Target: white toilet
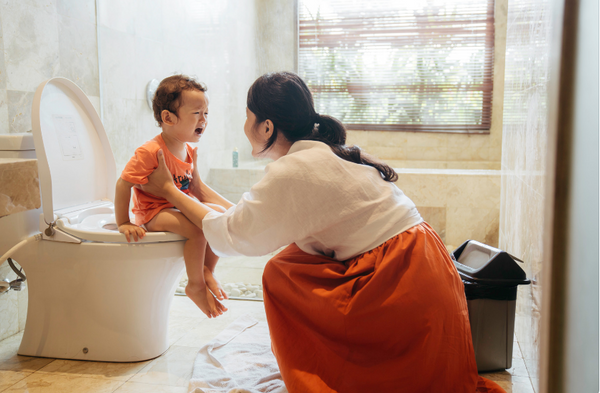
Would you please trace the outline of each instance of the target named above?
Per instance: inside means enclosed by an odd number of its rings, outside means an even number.
[[[178,279],[184,269],[183,254],[184,238],[171,233],[148,233],[141,242],[128,244],[124,236],[118,232],[115,222],[113,202],[116,172],[114,158],[100,118],[83,91],[66,78],[54,78],[40,84],[35,94],[32,111],[32,129],[38,163],[43,213],[40,217],[40,228],[43,238],[17,250],[12,256],[25,270],[29,293],[27,317],[24,335],[18,353],[22,355],[84,360],[120,362],[142,361],[158,356],[168,349],[167,331],[169,310]]]

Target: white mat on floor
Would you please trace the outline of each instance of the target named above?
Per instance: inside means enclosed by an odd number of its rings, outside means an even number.
[[[201,348],[194,363],[193,373],[189,385],[188,392],[193,393],[287,393],[272,351],[268,327],[265,322],[259,322],[247,314],[239,318],[230,325],[213,340]]]

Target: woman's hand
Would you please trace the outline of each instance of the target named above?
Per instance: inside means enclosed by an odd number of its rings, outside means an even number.
[[[173,182],[172,176],[165,162],[162,150],[158,150],[158,166],[153,173],[148,176],[148,183],[141,185],[135,185],[144,191],[153,195],[167,199],[167,196],[172,192],[177,190]]]

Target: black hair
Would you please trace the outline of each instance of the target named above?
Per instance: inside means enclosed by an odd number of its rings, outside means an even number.
[[[342,123],[332,116],[316,114],[312,95],[308,87],[302,79],[294,73],[288,72],[267,73],[258,78],[249,89],[247,99],[247,107],[256,117],[256,125],[270,119],[274,126],[273,134],[265,144],[263,152],[272,147],[280,131],[288,141],[293,143],[300,140],[313,140],[326,143],[338,157],[348,161],[374,167],[378,170],[385,181],[394,182],[398,179],[397,173],[387,164],[361,151],[359,146],[346,146],[346,131]]]

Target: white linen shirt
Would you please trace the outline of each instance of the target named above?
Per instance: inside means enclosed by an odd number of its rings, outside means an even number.
[[[313,255],[324,255],[343,261],[375,248],[394,236],[418,224],[423,221],[414,204],[395,184],[385,181],[374,167],[358,164],[344,160],[335,155],[327,144],[316,141],[298,141],[293,144],[286,155],[267,165],[263,179],[253,186],[249,192],[244,193],[239,203],[223,213],[209,212],[202,221],[205,236],[212,250],[219,256],[258,256],[267,254],[293,242],[303,251]]]

